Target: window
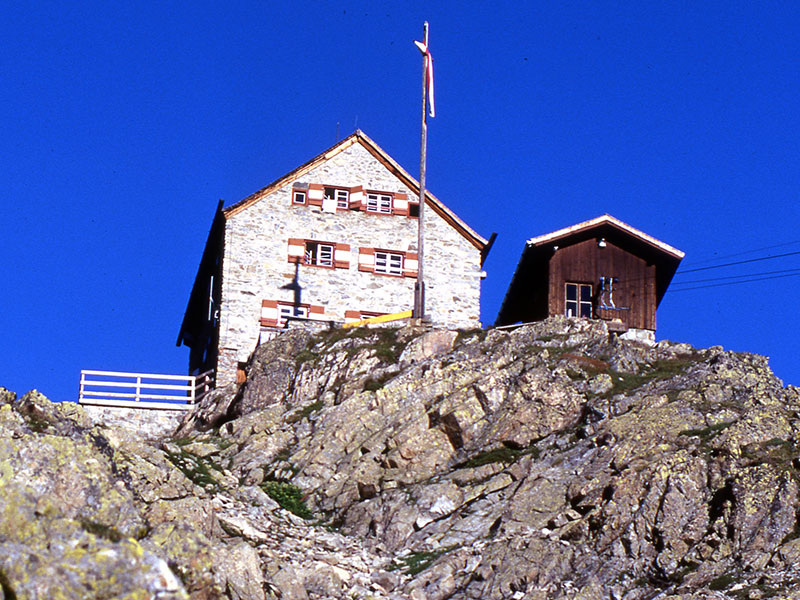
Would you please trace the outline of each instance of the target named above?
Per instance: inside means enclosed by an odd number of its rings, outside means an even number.
[[[296,188],[293,192],[293,204],[306,204],[307,200],[307,192],[304,190],[296,190]]]
[[[392,195],[376,193],[367,193],[367,201],[366,210],[369,212],[373,212],[385,214],[392,214]]]
[[[340,268],[348,269],[350,265],[350,245],[348,244],[304,239],[300,238],[288,238],[288,262],[314,266]]]
[[[298,305],[283,303],[278,303],[278,326],[282,326],[286,324],[286,319],[290,317],[299,318],[308,318],[308,307],[302,305]]]
[[[325,187],[324,193],[325,197],[335,200],[337,209],[349,209],[349,190],[345,189],[329,187]]]
[[[375,251],[375,261],[374,272],[396,275],[403,275],[403,254],[380,251]]]
[[[259,322],[262,327],[277,328],[283,328],[287,326],[287,322],[292,319],[326,320],[326,316],[324,306],[309,304],[300,304],[289,301],[262,300],[261,314]]]
[[[383,250],[374,248],[360,247],[358,254],[358,270],[364,272],[403,277],[418,277],[418,254],[413,252],[390,250]]]
[[[305,250],[303,259],[303,263],[307,265],[312,265],[334,267],[334,245],[332,244],[309,241],[305,241]]]
[[[569,317],[573,317],[592,318],[592,286],[588,284],[570,283],[566,283],[566,291],[565,314]]]

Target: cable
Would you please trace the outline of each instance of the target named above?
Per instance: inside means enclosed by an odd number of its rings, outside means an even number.
[[[732,254],[724,255],[713,258],[689,262],[690,266],[697,264],[705,264],[707,263],[743,255],[751,254],[765,250],[788,246],[800,243],[800,240],[791,241],[783,243],[759,248],[747,251]]]
[[[796,273],[789,273],[782,275],[778,275],[731,282],[711,284],[686,288],[672,289],[668,290],[668,292],[679,292],[700,289],[726,286],[744,283],[747,283],[765,280],[776,279],[800,275],[800,271]]]
[[[740,275],[734,275],[722,277],[676,282],[671,285],[683,285],[713,281],[717,281],[733,279],[739,279],[747,277],[753,277],[765,275],[784,274],[800,272],[800,268],[795,269],[786,269],[775,271],[752,273]]]
[[[756,258],[717,265],[684,270],[676,273],[676,276],[688,273],[732,266],[742,264],[750,263],[796,255],[800,255],[800,251],[791,252],[777,255]]]

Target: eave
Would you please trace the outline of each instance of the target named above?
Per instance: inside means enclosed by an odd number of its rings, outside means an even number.
[[[364,133],[360,130],[356,130],[353,134],[312,159],[240,201],[223,210],[224,218],[229,219],[286,185],[300,178],[307,173],[355,144],[360,144],[403,183],[407,187],[419,195],[419,185],[416,180]],[[425,197],[427,206],[453,227],[475,247],[481,252],[486,248],[488,241],[473,230],[440,201],[426,190]]]

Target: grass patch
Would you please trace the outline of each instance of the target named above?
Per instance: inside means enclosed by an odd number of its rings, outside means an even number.
[[[763,464],[767,464],[772,466],[781,471],[786,471],[795,476],[796,476],[797,454],[797,450],[794,443],[790,440],[786,440],[779,438],[774,438],[763,442],[748,444],[742,448],[742,457],[747,460],[747,466]]]
[[[454,347],[462,344],[474,337],[478,337],[478,341],[483,341],[486,337],[488,330],[480,328],[474,328],[470,329],[462,329],[458,331],[457,336],[454,342]]]
[[[733,422],[722,422],[720,423],[699,429],[691,429],[683,431],[678,434],[682,436],[699,437],[704,439],[708,439],[717,433],[729,427],[735,423]]]
[[[212,470],[222,473],[221,469],[209,460],[204,459],[185,451],[173,452],[165,449],[165,454],[167,459],[190,480],[195,484],[206,489],[219,489],[219,483],[212,473]]]
[[[304,407],[300,410],[292,414],[286,418],[286,423],[293,424],[291,423],[296,423],[308,418],[311,414],[322,409],[324,405],[323,401],[320,399],[315,402]]]
[[[295,357],[295,366],[298,371],[305,362],[314,361],[320,356],[307,348],[300,351]]]
[[[726,573],[717,577],[709,582],[708,586],[710,590],[719,591],[723,590],[732,585],[736,580],[733,574]]]
[[[313,519],[313,514],[307,506],[303,497],[302,491],[296,486],[290,483],[271,480],[263,483],[261,486],[265,493],[278,503],[281,507],[306,520]]]
[[[412,553],[404,557],[398,558],[386,569],[390,571],[401,570],[407,574],[413,576],[427,569],[434,561],[447,552],[453,549],[453,547],[449,547],[441,550],[428,552],[423,551]]]
[[[364,391],[376,391],[384,387],[385,383],[394,377],[394,374],[390,373],[385,373],[375,378],[369,377],[365,382],[363,388]]]
[[[96,536],[97,537],[116,543],[122,540],[124,537],[118,530],[113,527],[100,523],[86,519],[79,519],[78,521],[83,529],[87,532]]]
[[[406,344],[397,341],[397,330],[392,328],[384,328],[379,330],[378,338],[373,347],[375,351],[375,355],[383,362],[391,364],[396,363]]]
[[[503,446],[497,448],[483,452],[455,466],[455,468],[475,468],[490,464],[498,463],[509,464],[513,463],[523,456],[527,455],[531,455],[534,459],[539,457],[541,451],[535,445],[520,449]]]
[[[690,359],[678,359],[674,360],[664,360],[654,362],[649,370],[639,373],[626,373],[610,372],[614,386],[606,395],[607,397],[619,393],[625,393],[639,388],[652,381],[667,379],[674,377],[685,372],[688,367],[694,362]]]

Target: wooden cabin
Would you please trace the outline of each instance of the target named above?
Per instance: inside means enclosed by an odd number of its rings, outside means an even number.
[[[626,332],[630,330],[633,337],[654,339],[656,324],[656,310],[685,254],[607,214],[588,221],[528,240],[526,244],[498,315],[495,325],[503,325],[540,320],[553,315],[607,320],[613,331]]]

